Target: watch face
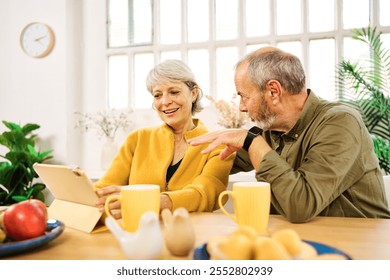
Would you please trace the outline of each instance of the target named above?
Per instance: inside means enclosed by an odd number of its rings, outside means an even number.
[[[33,57],[44,57],[50,53],[54,45],[54,34],[50,28],[50,27],[45,24],[41,23],[31,23],[22,30],[21,37],[21,45],[26,54]]]

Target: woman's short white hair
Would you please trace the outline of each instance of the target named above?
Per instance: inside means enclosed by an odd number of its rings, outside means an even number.
[[[146,79],[146,85],[148,92],[152,93],[154,87],[161,84],[165,82],[182,82],[188,86],[190,90],[198,89],[198,94],[196,99],[193,103],[192,108],[192,114],[199,112],[203,109],[200,103],[200,100],[202,96],[202,92],[196,81],[195,77],[191,69],[183,62],[179,60],[173,59],[169,59],[171,60],[166,60],[157,65],[152,69],[150,71]]]

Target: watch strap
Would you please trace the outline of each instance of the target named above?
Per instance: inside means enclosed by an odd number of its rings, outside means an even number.
[[[255,126],[250,129],[249,129],[246,137],[244,141],[243,148],[246,151],[248,151],[250,146],[253,141],[253,139],[262,133],[264,131],[260,128]]]
[[[256,136],[260,135],[263,131],[264,130],[256,126],[253,126],[253,127],[249,129],[249,133],[250,132],[256,135]]]

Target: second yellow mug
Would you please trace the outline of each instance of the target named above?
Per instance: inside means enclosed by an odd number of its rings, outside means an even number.
[[[221,193],[218,200],[221,209],[223,213],[240,225],[246,225],[250,226],[260,233],[265,233],[267,230],[269,218],[271,201],[271,195],[270,184],[266,182],[237,182],[233,184],[232,191],[228,190]],[[224,195],[230,195],[233,199],[233,201],[235,216],[227,212],[222,203]]]
[[[140,219],[144,213],[148,211],[152,211],[159,215],[160,207],[160,188],[158,185],[146,184],[135,184],[135,185],[122,186],[120,194],[110,195],[107,199],[105,203],[105,211],[108,216],[112,217],[109,207],[109,205],[112,201],[119,200],[121,204],[122,225],[120,224],[124,229],[129,232],[133,232],[137,231]]]

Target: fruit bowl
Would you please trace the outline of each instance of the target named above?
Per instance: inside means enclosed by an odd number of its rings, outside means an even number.
[[[333,257],[333,259],[337,259],[352,260],[352,258],[347,254],[333,247],[324,244],[311,241],[303,240],[303,243],[304,241],[306,247],[308,246],[312,246],[316,251],[319,256],[318,260],[319,258],[320,260],[323,255],[324,257],[329,256]],[[194,261],[195,260],[210,260],[210,255],[208,251],[207,250],[207,243],[205,243],[195,248],[193,256]]]
[[[0,258],[28,251],[37,248],[46,244],[52,240],[56,238],[64,231],[65,225],[61,221],[54,219],[47,219],[46,230],[44,235],[34,238],[26,240],[20,241],[12,241],[8,242],[0,243]]]

